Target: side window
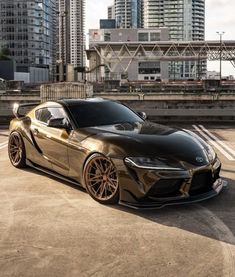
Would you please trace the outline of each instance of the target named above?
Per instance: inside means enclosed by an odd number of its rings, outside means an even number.
[[[42,122],[47,124],[50,119],[54,119],[67,118],[67,117],[63,109],[64,108],[55,108],[51,107],[53,108],[44,108],[40,109],[35,112],[36,119]]]
[[[40,121],[40,118],[42,109],[37,110],[35,111],[35,115],[36,119]]]

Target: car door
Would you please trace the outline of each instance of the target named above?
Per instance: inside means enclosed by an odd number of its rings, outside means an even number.
[[[56,107],[44,107],[40,109],[35,111],[35,119],[31,125],[31,129],[35,142],[37,146],[44,158],[46,162],[50,162],[52,166],[52,169],[60,174],[67,176],[69,171],[68,148],[68,144],[70,133],[68,130],[48,126],[49,120],[54,119],[59,119],[64,118],[64,120],[69,120],[62,106],[61,107],[55,106]]]

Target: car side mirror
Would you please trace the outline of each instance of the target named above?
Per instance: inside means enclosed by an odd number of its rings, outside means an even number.
[[[51,118],[53,119],[49,119],[47,126],[52,128],[56,128],[61,129],[71,130],[71,127],[68,121],[64,118]]]
[[[145,112],[138,112],[138,115],[144,120],[148,119],[147,118],[147,116]]]

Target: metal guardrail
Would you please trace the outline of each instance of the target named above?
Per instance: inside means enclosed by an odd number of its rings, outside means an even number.
[[[235,109],[209,109],[204,108],[204,109],[198,108],[200,109],[185,109],[187,108],[181,109],[161,109],[155,108],[157,109],[144,109],[143,111],[149,116],[154,117],[152,116],[162,117],[166,116],[185,117],[235,117]]]
[[[93,95],[93,86],[89,84],[81,83],[58,83],[54,84],[50,84],[42,85],[40,89],[40,94],[41,102],[45,102],[51,100],[56,100],[64,98],[83,98],[92,97]]]
[[[6,84],[5,83],[0,81],[0,91],[6,91]]]
[[[202,93],[198,94],[194,93],[178,93],[174,92],[164,93],[160,92],[162,93],[97,93],[92,96],[97,97],[99,97],[113,100],[122,101],[217,101],[222,100],[235,101],[235,93],[221,93],[217,92],[213,93]]]

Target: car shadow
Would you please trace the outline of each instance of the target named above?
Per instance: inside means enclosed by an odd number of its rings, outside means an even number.
[[[23,170],[23,171],[32,173],[32,172],[36,175],[37,173],[37,175],[46,177],[61,183],[67,186],[69,186],[75,189],[78,189],[83,192],[86,192],[86,189],[79,184],[80,183],[76,184],[72,183],[68,181],[61,179],[57,177],[44,172],[36,169],[32,167],[27,167],[21,170]]]
[[[112,205],[102,206],[106,209],[114,209],[123,213],[127,213],[137,217],[140,217],[155,223],[169,227],[181,229],[198,235],[207,237],[230,244],[235,245],[235,218],[234,214],[235,210],[235,180],[225,178],[228,182],[228,186],[217,197],[194,204],[189,204],[169,206],[159,209],[154,209],[148,210],[138,209],[138,210],[119,205]],[[27,172],[33,172],[38,175],[47,177],[79,191],[86,193],[86,189],[78,185],[73,184],[29,167],[23,170]]]
[[[235,173],[235,170],[225,169],[223,169],[224,172],[231,173]]]
[[[159,224],[184,230],[198,235],[207,237],[230,244],[235,245],[235,218],[234,214],[235,210],[235,180],[226,179],[229,184],[218,196],[208,200],[192,204],[176,205],[153,210],[134,210],[130,208],[119,206],[111,206],[111,208],[117,209],[125,213],[129,213],[146,219]]]

